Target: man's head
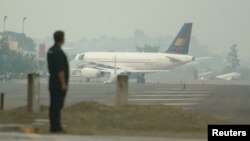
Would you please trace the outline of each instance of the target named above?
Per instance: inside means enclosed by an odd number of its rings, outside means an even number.
[[[65,40],[64,37],[64,32],[62,31],[56,31],[54,34],[54,40],[56,44],[63,45]]]

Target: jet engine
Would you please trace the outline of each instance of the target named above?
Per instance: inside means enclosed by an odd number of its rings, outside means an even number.
[[[104,76],[104,72],[101,71],[97,69],[91,68],[83,68],[82,70],[81,68],[81,73],[83,77],[90,78],[96,78],[103,77]]]

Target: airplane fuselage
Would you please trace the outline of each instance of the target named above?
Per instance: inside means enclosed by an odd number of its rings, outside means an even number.
[[[77,69],[81,69],[81,73],[87,77],[86,74],[101,74],[106,73],[110,74],[110,78],[109,83],[116,79],[117,75],[121,74],[125,74],[130,76],[136,76],[137,82],[140,83],[145,83],[145,74],[148,73],[167,71],[167,70],[183,65],[192,61],[195,59],[193,56],[188,55],[189,46],[191,35],[192,27],[192,23],[185,23],[167,50],[163,53],[149,53],[127,52],[91,52],[81,53],[76,55],[75,60],[77,64]],[[92,73],[94,72],[101,72],[99,73]],[[97,77],[99,75],[93,75]]]
[[[90,65],[101,64],[109,66],[115,66],[125,68],[129,68],[139,70],[167,70],[184,64],[190,62],[194,60],[194,57],[189,55],[170,54],[166,53],[143,53],[123,52],[87,52],[85,53],[80,55],[79,59],[77,60],[79,64],[86,65],[86,64]]]

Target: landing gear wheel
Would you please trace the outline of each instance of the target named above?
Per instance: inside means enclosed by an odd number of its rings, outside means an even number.
[[[137,83],[140,83],[140,76],[138,74],[137,79]]]
[[[86,80],[86,82],[90,82],[90,78],[86,78],[85,82]]]
[[[145,83],[145,78],[143,76],[141,83],[145,84],[143,83]]]
[[[145,74],[140,74],[142,75],[138,75],[137,78],[137,83],[141,83],[144,84],[145,82],[145,76],[144,78]]]

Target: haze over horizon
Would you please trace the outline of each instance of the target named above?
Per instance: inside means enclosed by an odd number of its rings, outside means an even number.
[[[250,1],[246,0],[211,0],[207,1],[195,0],[111,0],[73,0],[69,1],[65,0],[55,0],[51,1],[47,0],[24,0],[20,1],[10,0],[0,0],[0,19],[3,20],[3,16],[8,16],[6,23],[6,30],[18,32],[22,32],[22,18],[27,17],[25,24],[25,32],[29,37],[36,38],[44,38],[51,35],[56,29],[63,29],[66,33],[67,40],[72,42],[77,41],[83,37],[92,38],[96,38],[103,35],[120,38],[131,37],[136,29],[143,29],[148,36],[169,35],[175,36],[184,22],[193,22],[194,24],[192,35],[197,37],[202,44],[208,45],[208,50],[220,54],[225,53],[232,44],[237,43],[241,57],[248,58],[248,54],[250,45],[248,38],[250,34],[250,21],[249,17],[250,9]],[[3,32],[3,21],[0,21],[0,32]]]

